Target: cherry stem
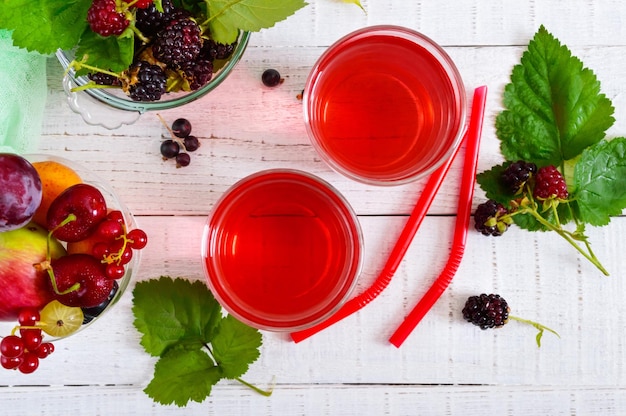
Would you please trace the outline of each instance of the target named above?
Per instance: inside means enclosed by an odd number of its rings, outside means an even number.
[[[51,230],[48,234],[46,244],[47,245],[46,260],[41,266],[46,270],[50,279],[55,294],[60,295],[64,295],[70,293],[79,289],[81,283],[77,282],[65,291],[59,291],[55,276],[51,264],[51,255],[50,242],[54,232],[60,228],[77,219],[76,214],[70,213],[63,221]]]
[[[560,335],[554,330],[534,321],[533,321],[515,316],[509,314],[509,319],[515,320],[522,323],[528,324],[536,328],[538,331],[536,338],[537,346],[541,348],[541,339],[545,330],[546,330],[554,334],[560,338]]]

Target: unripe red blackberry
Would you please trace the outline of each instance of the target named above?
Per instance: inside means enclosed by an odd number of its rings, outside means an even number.
[[[566,200],[569,196],[566,184],[561,172],[559,172],[555,166],[551,165],[540,168],[535,176],[535,183],[533,192],[533,196],[537,199],[542,200],[553,198]]]
[[[484,330],[491,328],[497,328],[502,326],[508,322],[509,314],[510,309],[505,299],[496,294],[482,294],[478,296],[470,296],[467,300],[462,311],[464,319],[479,327]]]
[[[533,163],[520,160],[510,164],[502,174],[501,178],[504,185],[511,194],[517,194],[531,177],[537,172],[537,166]]]
[[[93,0],[93,1],[87,12],[87,20],[92,31],[104,37],[120,35],[128,26],[130,22],[127,20],[125,15],[117,10],[115,0]]]

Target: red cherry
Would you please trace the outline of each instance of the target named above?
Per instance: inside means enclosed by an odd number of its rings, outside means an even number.
[[[113,210],[108,213],[106,218],[109,220],[115,221],[123,225],[125,224],[124,217],[122,212],[118,210]]]
[[[112,240],[120,236],[124,233],[124,229],[122,224],[114,220],[106,219],[98,224],[96,232],[99,236],[106,240]]]
[[[76,306],[87,308],[96,306],[103,302],[108,296],[112,289],[114,281],[107,278],[105,272],[105,265],[98,259],[90,255],[81,253],[63,256],[51,262],[53,273],[59,292],[64,292],[70,289],[78,283],[78,289],[64,294],[57,294],[56,297],[60,302],[68,306]]]
[[[38,368],[39,364],[39,359],[35,353],[31,352],[25,352],[23,355],[23,359],[22,363],[18,367],[19,371],[25,374],[29,374],[33,372]]]
[[[61,193],[51,204],[48,210],[47,217],[47,228],[53,231],[53,235],[61,241],[72,242],[76,242],[85,239],[92,233],[94,229],[107,215],[107,208],[105,199],[101,192],[93,186],[85,183],[81,183],[72,186]],[[72,214],[76,218],[61,226]]]
[[[127,233],[127,237],[129,241],[130,246],[134,249],[139,250],[144,248],[147,244],[148,238],[147,240],[147,235],[143,230],[139,229],[134,229]]]

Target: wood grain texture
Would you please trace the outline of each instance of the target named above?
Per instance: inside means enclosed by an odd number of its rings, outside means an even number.
[[[615,106],[616,121],[608,136],[626,136],[626,24],[626,9],[621,1],[457,0],[445,2],[395,0],[384,2],[361,0],[368,13],[338,0],[311,0],[309,6],[271,29],[254,34],[242,61],[218,89],[186,107],[160,112],[169,123],[181,115],[190,119],[202,145],[187,168],[177,169],[171,161],[161,161],[158,149],[167,132],[153,112],[142,115],[136,123],[111,130],[87,124],[68,107],[61,85],[62,69],[52,57],[47,64],[48,94],[39,152],[63,156],[90,167],[114,187],[150,238],[137,273],[120,302],[102,319],[86,330],[57,343],[57,349],[32,376],[0,371],[0,414],[13,416],[85,414],[156,415],[485,415],[626,415],[626,309],[625,216],[614,217],[609,226],[587,230],[592,246],[612,276],[606,278],[556,235],[528,232],[515,228],[500,238],[487,238],[471,231],[463,261],[453,283],[399,350],[386,340],[445,265],[452,238],[463,157],[458,157],[389,287],[366,308],[300,344],[292,343],[286,334],[263,332],[262,354],[244,378],[263,388],[276,381],[274,394],[267,399],[234,382],[221,382],[207,401],[181,409],[154,404],[142,391],[151,379],[155,360],[141,349],[140,336],[133,326],[132,290],[136,282],[167,275],[204,280],[199,252],[205,218],[225,190],[247,174],[276,167],[301,169],[318,175],[342,193],[358,214],[364,236],[364,264],[355,295],[375,280],[426,180],[385,188],[363,185],[340,176],[323,163],[308,141],[298,98],[311,67],[329,45],[352,30],[374,24],[398,24],[421,31],[441,44],[459,67],[470,99],[474,87],[487,84],[489,92],[478,170],[483,171],[502,161],[493,121],[502,108],[501,97],[513,66],[518,63],[528,41],[542,23],[597,75],[603,91]],[[535,329],[514,321],[495,331],[483,331],[462,321],[461,309],[468,295],[498,292],[510,302],[512,314],[543,323],[559,332],[560,338],[546,332],[540,349],[535,345]],[[269,67],[277,68],[286,80],[276,89],[261,86],[260,74]],[[478,188],[472,201],[476,206],[485,196]]]

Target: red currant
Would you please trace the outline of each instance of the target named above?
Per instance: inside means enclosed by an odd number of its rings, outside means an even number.
[[[21,364],[23,360],[22,356],[10,358],[6,357],[3,355],[1,356],[0,357],[0,364],[3,368],[8,369],[15,369]]]
[[[40,345],[37,349],[33,351],[37,356],[39,359],[43,359],[54,352],[54,344],[53,344],[49,342],[45,342]]]
[[[3,338],[0,344],[0,352],[2,356],[9,358],[13,358],[21,356],[24,352],[24,344],[23,340],[19,337],[15,335],[10,335]]]
[[[130,246],[134,249],[139,250],[144,248],[147,244],[147,234],[143,230],[139,229],[132,229],[127,235],[129,242]]]
[[[109,220],[112,220],[117,222],[121,224],[125,224],[124,219],[123,213],[121,211],[117,210],[113,210],[108,213],[106,218]]]
[[[119,265],[115,263],[111,263],[106,266],[105,273],[108,279],[118,279],[123,277],[125,273],[125,269],[123,265]]]
[[[39,359],[35,353],[31,352],[25,352],[23,356],[23,361],[18,367],[19,371],[25,374],[29,374],[33,372],[38,368],[39,364]]]
[[[37,349],[41,344],[43,339],[42,334],[42,329],[20,329],[20,333],[22,337],[24,348],[29,351],[33,351]]]
[[[103,242],[99,242],[101,243],[97,243],[93,246],[92,251],[93,256],[99,259],[102,259],[108,256],[111,252],[108,244]]]
[[[18,321],[21,326],[34,326],[40,317],[38,310],[33,308],[25,308],[20,311],[18,317]]]
[[[124,229],[122,224],[116,220],[106,219],[99,224],[96,231],[98,235],[107,240],[111,240],[116,238],[120,236],[124,233]]]

